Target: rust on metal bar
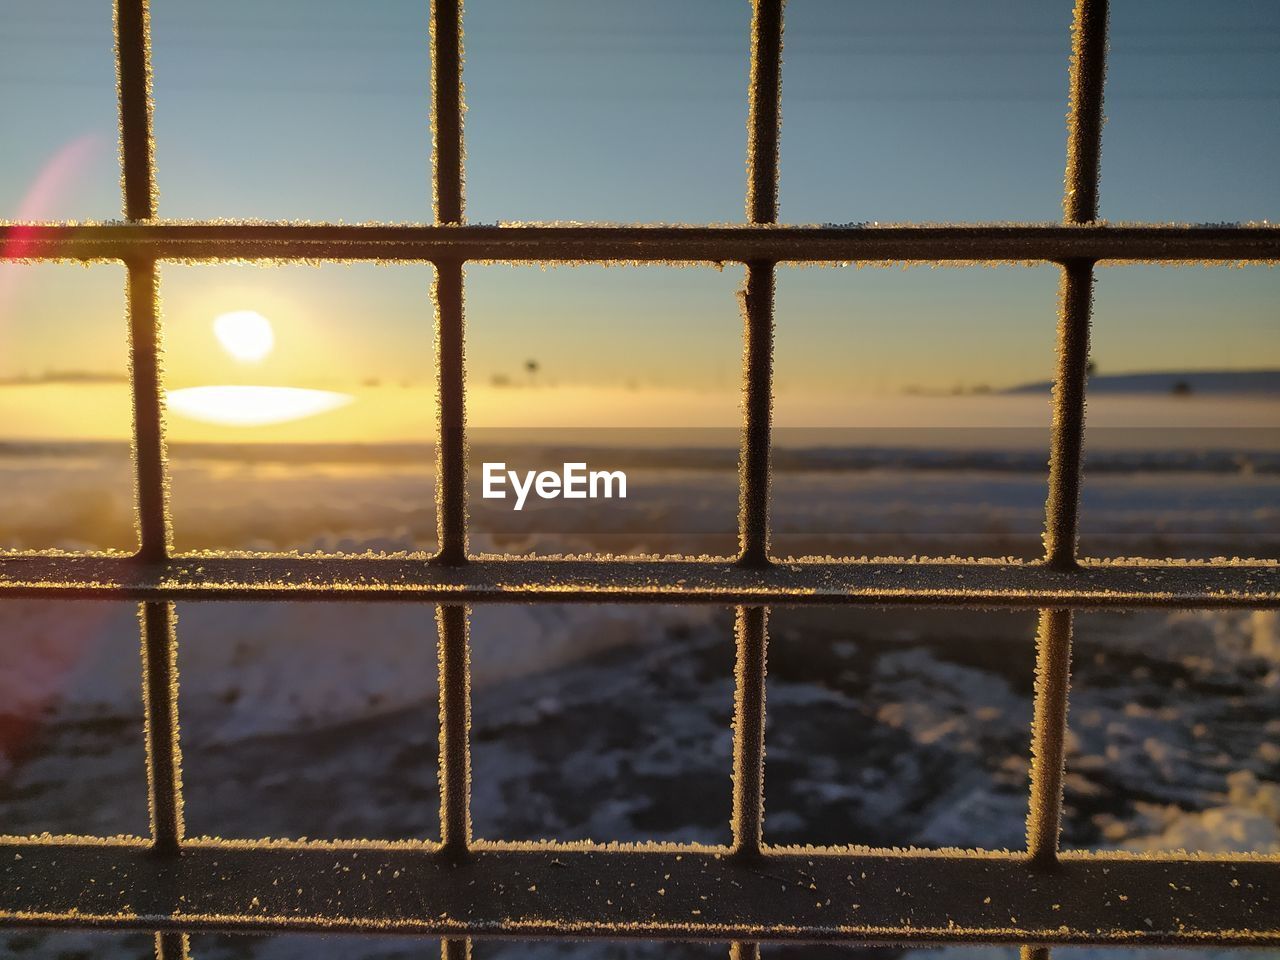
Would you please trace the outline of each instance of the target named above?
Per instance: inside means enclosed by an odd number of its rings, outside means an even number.
[[[141,844],[49,840],[31,843],[0,842],[0,924],[172,930],[393,932],[485,937],[588,937],[731,941],[956,942],[1226,945],[1280,945],[1280,859],[1273,857],[1156,857],[1119,854],[1065,854],[1054,872],[1035,872],[1020,854],[950,851],[770,850],[754,861],[731,857],[726,848],[666,847],[584,848],[572,845],[479,845],[466,860],[454,860],[426,847],[365,843],[271,845],[189,840],[180,859],[155,857]]]
[[[839,226],[570,226],[336,225],[277,223],[24,224],[0,223],[0,250],[9,250],[4,259],[106,261],[143,257],[165,260],[217,262],[230,259],[430,262],[456,260],[489,262],[675,262],[721,264],[765,260],[783,263],[906,262],[1044,263],[1081,259],[1112,262],[1280,262],[1280,227],[1266,224],[1234,226],[1135,224],[1120,225],[1022,224]]]
[[[1087,562],[1077,571],[1059,571],[1034,563],[905,559],[783,562],[761,570],[744,568],[731,560],[627,559],[554,559],[482,557],[461,568],[428,564],[423,557],[343,557],[250,555],[181,557],[159,564],[140,564],[120,556],[0,555],[0,597],[160,600],[340,600],[474,603],[493,602],[599,603],[604,602],[733,605],[908,605],[1025,608],[1280,608],[1280,565],[1268,560],[1229,564],[1170,562]]]

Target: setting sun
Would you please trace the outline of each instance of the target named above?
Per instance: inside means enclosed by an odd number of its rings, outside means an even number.
[[[222,314],[215,318],[213,325],[214,334],[226,352],[237,360],[247,363],[259,363],[274,349],[275,339],[274,332],[269,320],[258,312],[250,310],[239,310]]]
[[[198,386],[167,391],[168,409],[185,418],[202,423],[225,427],[257,427],[287,423],[312,417],[351,404],[354,399],[351,395],[330,391],[275,385],[222,384]],[[255,364],[265,359],[275,349],[275,334],[270,321],[260,313],[250,310],[237,310],[217,315],[212,325],[214,335],[225,353],[239,362]]]

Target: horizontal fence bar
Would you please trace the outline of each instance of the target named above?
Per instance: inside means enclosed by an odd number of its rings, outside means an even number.
[[[1280,858],[1149,858],[1120,854],[1065,854],[1054,872],[1034,871],[1022,855],[939,852],[775,850],[749,861],[706,849],[491,845],[460,862],[426,849],[357,844],[326,846],[188,843],[180,858],[156,858],[139,844],[54,842],[0,844],[0,926],[47,925],[165,930],[307,930],[392,932],[499,937],[579,937],[799,941],[1201,944],[1280,944]]]
[[[920,225],[825,227],[757,225],[719,226],[433,226],[194,223],[110,223],[95,225],[52,224],[34,225],[0,224],[0,260],[107,260],[140,257],[166,260],[295,259],[418,261],[445,259],[517,261],[782,262],[1155,260],[1164,261],[1280,261],[1280,226],[1085,225]]]
[[[31,597],[150,600],[357,600],[463,602],[627,602],[765,605],[830,604],[1098,608],[1169,607],[1274,609],[1280,607],[1280,565],[1267,561],[1234,564],[1150,561],[1141,563],[1084,562],[1079,570],[1056,570],[1037,563],[961,561],[879,560],[781,562],[764,569],[745,568],[727,560],[479,558],[460,568],[431,564],[424,558],[233,556],[178,558],[148,565],[126,557],[17,554],[0,557],[0,597]]]

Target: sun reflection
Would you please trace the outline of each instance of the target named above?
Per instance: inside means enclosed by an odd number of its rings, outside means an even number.
[[[351,395],[330,391],[278,386],[248,385],[211,385],[167,391],[168,408],[177,414],[199,422],[234,427],[253,427],[284,423],[304,419],[348,405],[355,400]],[[219,315],[213,322],[213,332],[224,352],[242,363],[259,363],[275,348],[275,335],[270,320],[253,310],[238,310]]]
[[[264,386],[218,385],[173,390],[168,392],[168,407],[174,412],[200,422],[232,426],[261,426],[288,422],[313,416],[348,405],[355,399],[347,394],[328,391],[298,388]]]

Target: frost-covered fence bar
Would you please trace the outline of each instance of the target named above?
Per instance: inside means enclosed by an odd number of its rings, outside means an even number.
[[[437,504],[440,549],[435,562],[444,567],[463,566],[467,561],[467,542],[463,260],[437,260],[434,290],[439,398],[439,422]],[[468,645],[468,608],[461,604],[443,604],[438,607],[439,661],[439,760],[441,853],[454,861],[467,858],[471,839],[470,796],[470,687]],[[461,90],[462,32],[460,0],[430,0],[432,84],[433,184],[436,225],[460,225],[463,220],[463,126]],[[471,953],[468,941],[444,940],[441,946],[441,960],[464,960]]]
[[[156,934],[155,953],[156,960],[186,960],[189,956],[189,949],[188,936],[184,933],[177,931],[166,931]]]
[[[128,558],[96,556],[0,555],[0,597],[216,601],[221,600],[353,600],[386,602],[521,603],[646,603],[719,605],[849,605],[1089,609],[1170,607],[1280,609],[1280,565],[1271,560],[1231,563],[1145,562],[1085,562],[1075,571],[1058,571],[1040,564],[1023,562],[875,560],[779,562],[764,569],[747,569],[732,560],[475,558],[459,567],[430,564],[422,557],[332,557],[255,555],[178,558],[155,564],[140,564]]]
[[[506,938],[588,937],[718,941],[953,942],[1227,945],[1280,945],[1280,859],[1273,857],[1165,857],[1118,853],[1063,854],[1055,871],[1035,871],[1022,854],[963,851],[768,850],[757,859],[735,858],[724,848],[478,843],[464,861],[440,857],[432,844],[324,843],[253,844],[186,841],[181,859],[155,857],[143,843],[38,841],[0,844],[0,918],[8,923],[125,929],[405,933]]]
[[[1053,411],[1045,539],[1047,564],[1069,569],[1076,564],[1084,436],[1085,405],[1094,264],[1092,257],[1074,257],[1063,260],[1057,345],[1058,363],[1053,394]],[[1065,176],[1064,219],[1070,225],[1083,226],[1097,221],[1108,6],[1106,0],[1077,0],[1073,28],[1067,161]]]
[[[1054,385],[1045,534],[1045,564],[1056,570],[1076,569],[1084,447],[1085,403],[1094,264],[1089,258],[1062,261],[1059,321],[1057,335],[1057,371]],[[1070,682],[1073,611],[1047,608],[1041,611],[1038,633],[1027,836],[1028,856],[1040,869],[1056,866],[1061,828]],[[1076,0],[1072,30],[1067,159],[1064,181],[1064,221],[1082,226],[1097,221],[1108,13],[1108,0]]]
[[[434,293],[436,316],[437,373],[439,390],[438,504],[440,559],[448,564],[466,561],[466,500],[463,258],[447,257],[436,262]],[[463,221],[463,131],[461,92],[461,0],[431,0],[431,27],[433,170],[433,202],[437,227],[456,229]]]
[[[741,561],[747,565],[768,564],[773,342],[774,320],[775,261],[763,258],[748,261],[742,298],[744,318],[744,429],[742,453],[739,522]],[[752,225],[777,223],[783,0],[754,0],[751,30],[748,119],[746,216]]]
[[[769,260],[748,261],[742,298],[744,321],[744,421],[740,459],[739,517],[740,565],[749,569],[769,567],[769,518],[775,263]],[[734,855],[745,858],[758,857],[763,843],[765,687],[768,609],[742,606],[737,611],[735,632],[736,654],[731,821]],[[746,214],[752,224],[776,223],[778,204],[778,158],[783,0],[753,0],[752,11],[748,111]],[[750,943],[734,943],[733,956],[752,955]]]
[[[748,858],[758,856],[763,848],[764,784],[764,744],[766,705],[766,674],[768,607],[739,607],[736,615],[735,636],[737,651],[735,673],[735,694],[733,724],[733,785],[731,821],[734,854]]]
[[[171,539],[167,511],[158,344],[158,294],[155,259],[140,250],[126,257],[131,372],[134,407],[134,449],[140,532],[140,559],[160,560],[167,556]],[[132,223],[151,221],[155,216],[155,189],[151,126],[148,0],[118,0],[116,8],[116,44],[123,174],[122,179],[124,216]]]
[[[140,538],[139,560],[164,562],[172,540],[167,501],[158,343],[158,292],[155,259],[142,252],[126,257],[131,375],[134,406],[134,450]],[[149,807],[153,850],[164,855],[177,854],[183,831],[177,708],[176,641],[173,604],[162,599],[141,603],[142,671]],[[147,0],[117,0],[115,15],[124,216],[131,222],[149,222],[155,217],[155,182],[151,123],[149,13]],[[157,935],[157,957],[174,957],[174,944]]]
[[[460,857],[466,855],[471,838],[470,799],[470,686],[467,650],[468,638],[468,609],[461,604],[440,604],[437,619],[439,638],[439,714],[440,732],[439,763],[441,843],[442,850],[449,856]]]
[[[421,933],[441,936],[441,960],[467,960],[473,937],[596,936],[710,940],[730,943],[734,960],[756,960],[761,941],[1022,943],[1025,957],[1046,957],[1049,943],[1280,945],[1280,856],[1138,855],[1058,852],[1072,611],[1091,608],[1174,607],[1280,609],[1280,566],[1268,561],[1106,563],[1076,557],[1091,286],[1097,262],[1280,262],[1280,228],[1266,224],[1109,226],[1097,220],[1107,0],[1076,0],[1064,224],[779,226],[777,207],[783,0],[753,0],[748,135],[747,223],[739,226],[466,226],[464,222],[461,0],[431,0],[433,225],[164,222],[156,220],[147,0],[115,0],[125,221],[105,224],[0,223],[0,255],[6,260],[122,261],[127,267],[140,548],[136,556],[13,554],[0,557],[0,598],[140,600],[152,836],[146,839],[0,838],[0,924],[154,930],[159,960],[185,958],[187,930],[314,930]],[[1043,562],[895,559],[781,562],[768,554],[774,276],[779,262],[1057,262],[1064,276]],[[544,560],[467,556],[463,266],[475,261],[744,264],[744,415],[738,557],[721,559]],[[167,504],[157,325],[157,262],[231,259],[431,262],[437,332],[439,552],[433,557],[259,556],[173,557]],[[765,687],[768,608],[784,604],[1031,608],[1041,609],[1028,849],[1020,852],[774,848],[763,843]],[[527,844],[473,841],[470,835],[468,607],[471,603],[690,603],[737,607],[731,846]],[[174,604],[175,600],[399,601],[439,604],[441,837],[397,842],[223,842],[183,839]]]
[[[460,260],[511,262],[666,262],[720,264],[770,260],[781,263],[902,262],[1059,262],[1079,258],[1111,262],[1280,262],[1280,226],[1268,224],[1204,225],[1148,224],[1103,225],[1019,224],[916,225],[563,226],[341,225],[278,223],[192,223],[22,224],[0,221],[0,257],[6,260],[116,261],[140,255],[161,260],[218,262],[230,259],[428,262]]]

